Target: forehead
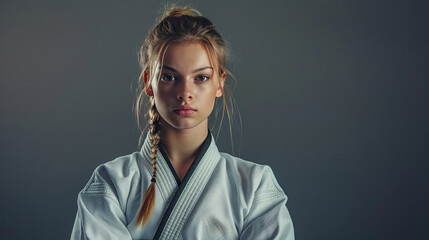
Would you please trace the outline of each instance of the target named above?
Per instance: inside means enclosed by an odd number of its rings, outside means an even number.
[[[198,42],[182,42],[178,43],[174,43],[168,46],[165,53],[164,58],[164,64],[178,70],[186,72],[187,71],[191,71],[195,69],[209,66],[213,67],[211,63],[209,55],[206,49],[202,43]]]

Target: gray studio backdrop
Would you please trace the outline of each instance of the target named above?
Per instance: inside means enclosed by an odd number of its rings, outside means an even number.
[[[239,80],[234,95],[241,113],[243,131],[234,126],[236,148],[240,144],[239,157],[259,163],[270,165],[289,198],[287,205],[293,218],[297,239],[427,239],[429,210],[428,141],[428,1],[207,1],[182,1],[196,8],[214,22],[221,33],[230,43],[232,50],[230,69]],[[164,6],[158,1],[0,1],[0,108],[1,158],[0,239],[69,239],[77,208],[76,201],[77,195],[98,165],[137,150],[138,133],[132,111],[135,84],[139,74],[137,52],[146,34]],[[222,151],[231,152],[227,124],[217,142]]]

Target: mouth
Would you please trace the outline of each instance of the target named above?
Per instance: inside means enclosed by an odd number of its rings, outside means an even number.
[[[189,116],[195,113],[197,110],[192,107],[185,105],[186,106],[181,106],[178,108],[173,110],[173,112],[177,114],[177,115],[184,116]]]
[[[174,110],[174,111],[177,115],[184,116],[189,116],[195,113],[197,111],[195,110],[191,110],[187,109],[189,110]]]
[[[196,111],[197,110],[189,105],[182,105],[184,106],[180,106],[174,110],[192,110]]]

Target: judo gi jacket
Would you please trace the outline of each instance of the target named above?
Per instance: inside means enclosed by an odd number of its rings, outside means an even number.
[[[250,239],[273,239],[290,240],[294,239],[293,225],[286,205],[287,197],[277,181],[270,167],[246,161],[228,154],[219,152],[211,132],[202,144],[198,155],[181,182],[161,146],[157,158],[157,175],[155,204],[152,214],[144,227],[136,226],[136,220],[144,194],[150,183],[151,173],[149,134],[145,140],[140,151],[117,158],[96,168],[88,183],[78,195],[78,208],[71,236],[71,240],[96,239],[104,240],[115,239],[127,240],[136,239]]]

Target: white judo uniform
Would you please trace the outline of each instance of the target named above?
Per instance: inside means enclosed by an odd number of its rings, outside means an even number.
[[[115,239],[127,240],[138,239],[271,239],[294,240],[293,224],[286,206],[287,197],[276,180],[270,167],[253,163],[218,151],[213,136],[209,133],[203,144],[197,157],[181,183],[162,147],[158,152],[157,165],[156,200],[152,214],[144,228],[135,225],[144,194],[150,183],[151,175],[151,165],[149,156],[150,148],[148,135],[140,151],[120,157],[97,167],[88,183],[78,195],[78,210],[70,239],[98,239],[102,240]]]

